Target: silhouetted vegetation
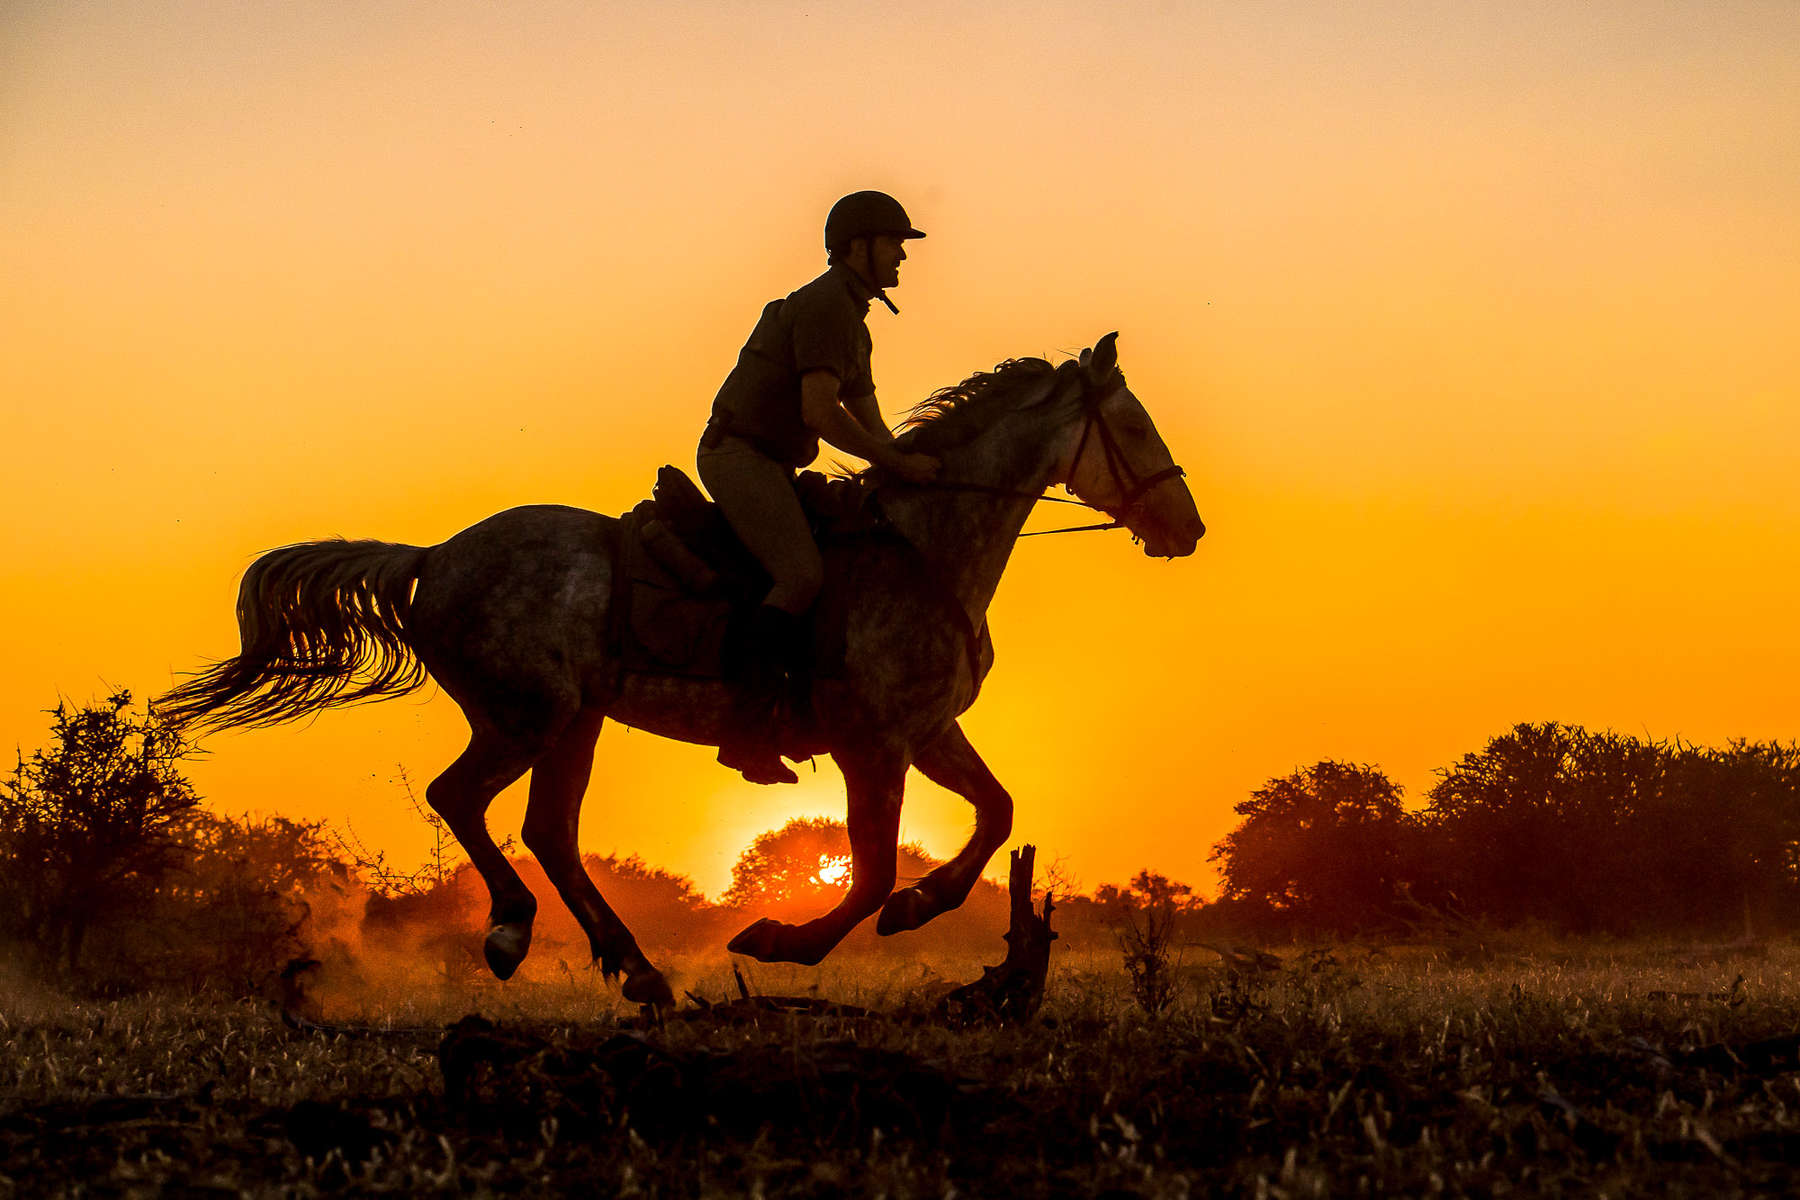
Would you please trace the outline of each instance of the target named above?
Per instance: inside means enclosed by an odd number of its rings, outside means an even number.
[[[1134,997],[1143,1009],[1152,1014],[1162,1011],[1173,997],[1175,989],[1175,969],[1179,964],[1178,952],[1174,946],[1176,911],[1173,902],[1166,900],[1142,906],[1126,908],[1118,938],[1124,969]]]
[[[1433,914],[1503,926],[1532,923],[1566,934],[1763,933],[1790,926],[1800,911],[1800,745],[1737,742],[1719,750],[1547,723],[1520,725],[1441,771],[1418,813],[1402,809],[1399,788],[1373,767],[1324,762],[1269,783],[1236,808],[1246,819],[1215,851],[1238,924],[1289,933],[1377,933],[1408,929]]]
[[[1440,771],[1421,808],[1408,811],[1399,788],[1375,766],[1324,761],[1271,780],[1236,806],[1243,822],[1214,849],[1224,885],[1216,902],[1151,869],[1080,896],[1053,865],[1062,949],[1116,951],[1140,1005],[1154,1013],[1170,1004],[1192,947],[1215,950],[1228,961],[1253,952],[1239,943],[1316,936],[1432,939],[1486,945],[1489,930],[1528,925],[1564,934],[1767,934],[1800,918],[1800,746],[1735,742],[1720,750],[1545,724],[1518,726]],[[400,791],[435,837],[420,865],[398,865],[345,830],[281,818],[230,818],[205,810],[180,769],[193,750],[118,692],[96,705],[52,709],[49,747],[21,757],[0,792],[0,933],[45,978],[90,992],[197,983],[239,995],[264,989],[288,961],[313,956],[335,964],[409,964],[446,986],[484,977],[479,947],[488,896],[445,828],[399,774]],[[728,891],[712,902],[688,879],[634,857],[587,855],[583,864],[616,910],[648,942],[677,955],[710,955],[751,918],[804,919],[828,910],[849,883],[850,849],[843,821],[802,817],[758,836],[739,856]],[[860,928],[844,950],[914,960],[921,952],[987,953],[1009,914],[1004,887],[983,879],[962,909],[889,941]],[[536,932],[548,972],[586,964],[587,938],[559,904],[544,904]],[[918,879],[937,865],[919,846],[900,847],[899,879]],[[555,892],[531,857],[513,860],[529,888],[546,899]]]
[[[1326,761],[1273,780],[1234,807],[1245,821],[1217,847],[1212,857],[1220,863],[1223,900],[1285,916],[1316,932],[1340,934],[1392,925],[1401,890],[1411,883],[1424,861],[1421,822],[1403,809],[1400,788],[1374,767]]]
[[[720,899],[725,906],[740,908],[756,906],[784,907],[796,904],[816,904],[837,898],[848,886],[851,851],[845,822],[828,818],[794,818],[780,828],[758,835],[734,863],[731,885]],[[936,864],[915,845],[902,845],[899,849],[898,878],[903,881],[919,877]]]
[[[96,705],[52,709],[51,746],[19,760],[0,790],[0,911],[5,936],[48,978],[82,990],[112,992],[171,986],[212,986],[237,995],[257,991],[291,958],[305,952],[315,905],[349,893],[351,875],[329,845],[323,825],[278,817],[233,819],[206,811],[180,768],[194,751],[154,718],[133,716],[128,692],[118,691]]]
[[[343,906],[357,890],[348,867],[335,857],[323,822],[303,822],[277,816],[232,818],[196,811],[183,826],[183,860],[169,872],[146,906],[108,928],[106,963],[101,975],[113,986],[191,986],[199,982],[236,996],[265,990],[286,963],[312,951],[315,924]]]
[[[14,771],[0,785],[0,898],[0,919],[8,936],[34,954],[40,967],[62,975],[77,971],[90,932],[142,907],[184,858],[183,831],[200,801],[178,768],[193,753],[181,738],[152,718],[139,719],[130,714],[130,692],[119,689],[101,703],[75,708],[61,701],[51,712],[51,746],[18,758]]]
[[[1443,866],[1440,880],[1419,871],[1420,882],[1457,896],[1466,911],[1505,924],[1534,920],[1571,933],[1633,934],[1665,929],[1764,932],[1800,913],[1800,745],[1733,743],[1724,750],[1659,742],[1553,724],[1519,726],[1441,773],[1424,816],[1432,854]]]

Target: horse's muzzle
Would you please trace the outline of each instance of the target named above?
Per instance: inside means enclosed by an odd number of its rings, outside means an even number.
[[[1144,552],[1148,557],[1177,558],[1190,556],[1195,552],[1199,539],[1205,535],[1205,524],[1196,516],[1181,523],[1179,530],[1147,532],[1141,536]]]

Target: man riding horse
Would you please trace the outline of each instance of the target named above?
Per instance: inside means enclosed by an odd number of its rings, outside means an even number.
[[[830,911],[803,923],[755,920],[728,947],[764,962],[817,963],[872,914],[882,935],[909,931],[962,904],[1012,829],[1013,800],[959,727],[992,661],[991,644],[977,636],[1027,519],[1047,487],[1059,484],[1138,538],[1149,557],[1191,556],[1204,529],[1180,468],[1120,370],[1114,333],[1068,362],[1013,358],[929,396],[897,443],[882,425],[869,380],[865,305],[895,281],[904,239],[919,235],[892,199],[858,195],[843,200],[829,222],[832,270],[766,311],[718,401],[700,472],[774,580],[759,617],[764,703],[785,642],[820,585],[818,559],[789,484],[793,467],[814,457],[820,436],[881,466],[870,485],[892,536],[857,540],[836,551],[856,585],[843,594],[843,672],[809,682],[811,715],[789,748],[830,756],[844,775],[852,883]],[[492,515],[435,546],[327,538],[268,551],[245,570],[237,601],[240,652],[195,674],[154,703],[174,728],[252,728],[308,717],[330,707],[407,694],[433,679],[467,716],[470,742],[425,793],[484,881],[491,899],[484,955],[496,978],[509,979],[527,956],[539,903],[486,825],[487,810],[500,791],[530,772],[522,839],[583,929],[604,976],[623,975],[623,996],[636,1003],[671,1005],[674,992],[584,870],[576,834],[604,721],[707,746],[746,741],[731,708],[748,709],[716,678],[628,670],[608,629],[630,579],[620,519],[563,505],[525,505]],[[965,847],[922,878],[897,887],[896,853],[907,780],[912,771],[969,800],[976,822]],[[784,768],[764,736],[760,755],[733,758],[767,780]]]
[[[865,318],[873,298],[899,313],[884,290],[897,285],[906,239],[923,238],[897,200],[879,191],[860,191],[836,202],[824,225],[829,270],[784,298],[767,303],[715,401],[696,456],[699,476],[736,534],[767,570],[772,585],[749,621],[737,684],[731,733],[719,750],[718,760],[758,784],[798,782],[778,751],[778,730],[788,668],[802,635],[805,616],[823,584],[823,562],[794,487],[795,472],[817,458],[821,439],[912,483],[929,482],[939,470],[936,458],[899,449],[877,406],[870,362],[872,344]]]

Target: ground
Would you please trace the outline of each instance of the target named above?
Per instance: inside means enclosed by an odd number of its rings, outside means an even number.
[[[920,1017],[942,978],[972,978],[973,965],[849,961],[810,971],[758,968],[753,991],[813,995],[875,1010],[873,1015],[689,1014],[649,1028],[595,976],[505,986],[463,979],[328,1000],[323,1019],[347,1032],[293,1030],[268,1003],[171,996],[80,1002],[16,983],[0,993],[0,1196],[427,1194],[1094,1196],[1405,1194],[1751,1195],[1790,1191],[1800,1143],[1799,948],[1593,946],[1476,953],[1351,946],[1280,950],[1280,969],[1232,974],[1210,950],[1188,949],[1172,1005],[1154,1016],[1136,1006],[1115,955],[1064,954],[1054,965],[1042,1013],[1023,1028],[953,1029]],[[727,964],[688,964],[686,988],[718,1002],[737,994]]]

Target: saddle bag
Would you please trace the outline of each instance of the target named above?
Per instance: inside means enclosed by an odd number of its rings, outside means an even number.
[[[677,577],[688,590],[699,595],[711,595],[720,585],[720,574],[696,554],[657,517],[648,515],[638,527],[638,535],[646,552],[663,567]]]

